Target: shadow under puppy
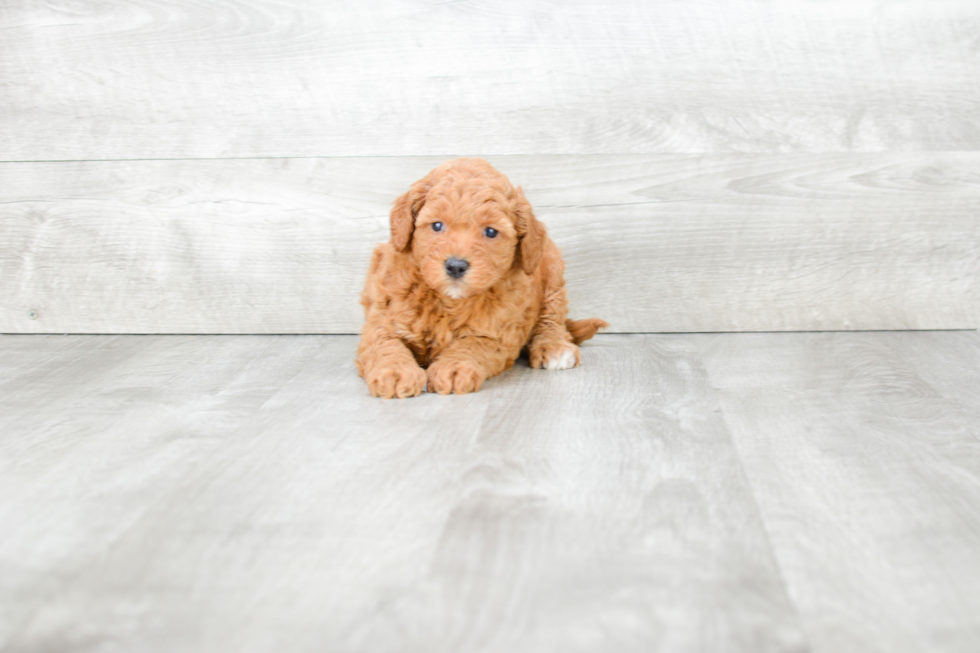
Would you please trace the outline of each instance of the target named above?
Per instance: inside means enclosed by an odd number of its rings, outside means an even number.
[[[395,201],[390,217],[392,241],[379,245],[374,251],[361,301],[367,315],[355,362],[372,395],[387,398],[416,396],[426,390],[443,394],[476,392],[485,380],[510,368],[525,347],[532,367],[556,370],[578,366],[581,359],[578,346],[608,324],[598,318],[566,322],[567,304],[562,255],[535,216],[520,187],[513,187],[505,176],[481,159],[457,159],[438,166]]]

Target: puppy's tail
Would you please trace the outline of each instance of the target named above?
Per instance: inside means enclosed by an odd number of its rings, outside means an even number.
[[[609,324],[602,320],[597,318],[590,318],[579,320],[566,320],[565,324],[566,328],[572,336],[574,344],[579,344],[591,338],[597,333],[599,329],[607,328]]]

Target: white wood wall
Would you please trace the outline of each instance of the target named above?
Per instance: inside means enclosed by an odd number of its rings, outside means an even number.
[[[522,186],[566,255],[573,316],[606,318],[616,331],[672,331],[977,328],[980,320],[980,1],[764,1],[472,2],[268,0],[131,0],[126,3],[1,0],[0,5],[0,332],[355,333],[362,319],[357,299],[371,245],[387,238],[387,210],[392,199],[435,164],[456,155],[484,156]]]

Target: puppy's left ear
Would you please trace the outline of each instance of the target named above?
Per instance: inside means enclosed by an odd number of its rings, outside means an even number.
[[[543,255],[546,233],[545,226],[535,218],[531,205],[525,197],[521,187],[516,187],[515,212],[517,219],[517,230],[519,241],[513,264],[515,268],[519,267],[527,274],[531,274],[537,269]]]
[[[427,194],[432,187],[432,174],[414,183],[410,190],[395,200],[390,215],[391,241],[396,250],[400,252],[406,251],[409,247],[414,230],[415,220],[425,202]]]

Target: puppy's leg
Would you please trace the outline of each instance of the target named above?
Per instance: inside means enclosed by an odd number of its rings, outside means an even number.
[[[469,336],[460,338],[447,347],[427,368],[428,388],[429,392],[464,394],[478,391],[485,380],[502,372],[512,366],[514,360],[517,356],[519,347],[507,347],[498,342],[485,337]]]
[[[405,344],[396,338],[389,336],[381,329],[366,329],[359,345],[356,363],[361,375],[367,383],[369,390],[373,396],[387,398],[404,398],[417,396],[424,391],[427,379],[425,371],[419,366],[412,353]]]
[[[567,294],[562,276],[558,274],[557,281],[553,281],[545,289],[545,297],[537,323],[534,328],[530,344],[528,345],[529,361],[532,368],[541,368],[551,370],[562,370],[578,366],[581,361],[581,353],[566,325],[567,305]]]

